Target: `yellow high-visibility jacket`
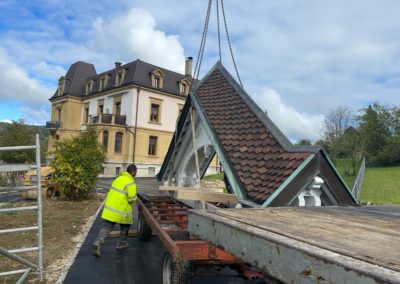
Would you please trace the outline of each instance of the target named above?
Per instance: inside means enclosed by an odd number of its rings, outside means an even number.
[[[132,208],[131,204],[137,200],[137,195],[136,184],[134,178],[127,172],[123,172],[114,180],[106,198],[105,203],[101,217],[106,220],[122,224],[133,224]]]

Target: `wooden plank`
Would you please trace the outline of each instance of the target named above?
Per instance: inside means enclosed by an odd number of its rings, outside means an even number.
[[[386,214],[363,209],[340,207],[314,207],[312,208],[279,208],[227,210],[220,210],[217,214],[245,224],[265,230],[266,233],[273,232],[296,240],[358,259],[395,270],[400,272],[400,250],[394,248],[400,247],[400,218],[393,212]],[[400,213],[400,205],[398,208]]]
[[[108,237],[119,237],[120,235],[120,231],[112,231],[110,232]],[[138,234],[137,230],[129,230],[128,235],[130,237],[137,237],[138,235]]]
[[[204,192],[189,190],[179,190],[177,191],[176,192],[176,198],[182,200],[192,200],[210,202],[229,204],[237,204],[238,200],[235,194],[218,193]]]
[[[162,191],[173,191],[188,190],[205,192],[210,193],[208,192],[217,193],[224,193],[224,189],[222,188],[200,188],[184,187],[166,186],[159,186],[159,190]]]
[[[286,283],[350,283],[354,284],[375,283],[400,283],[400,272],[384,266],[377,265],[368,261],[361,260],[304,242],[296,240],[296,234],[290,237],[275,233],[266,228],[250,225],[223,215],[201,210],[189,210],[188,232],[202,239],[222,247],[227,251],[247,262],[253,264],[266,272],[270,275]],[[313,234],[319,234],[303,224],[303,229],[313,240]],[[236,209],[240,214],[248,219],[249,210]],[[392,254],[396,253],[397,246],[392,246]],[[269,212],[271,216],[262,216],[269,218],[275,218],[274,213]],[[292,223],[296,221],[296,215],[290,217],[295,219]],[[340,237],[336,236],[340,244]],[[377,245],[371,242],[370,246]]]

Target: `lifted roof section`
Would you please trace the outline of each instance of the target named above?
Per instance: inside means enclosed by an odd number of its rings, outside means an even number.
[[[201,144],[212,149],[214,156],[215,152],[220,159],[230,186],[240,201],[244,204],[256,207],[272,203],[271,196],[275,199],[277,194],[285,191],[285,187],[295,175],[297,188],[301,189],[316,176],[303,175],[302,169],[309,168],[302,164],[317,156],[327,160],[326,152],[320,147],[295,147],[262,110],[239,85],[219,61],[217,62],[204,78],[198,83],[188,97],[167,154],[159,174],[158,178],[168,184],[176,182],[173,178],[178,174],[176,165],[182,162],[179,153],[182,149],[182,141],[186,141],[185,145],[191,140],[187,137],[192,134],[188,126],[192,121],[191,110],[195,115],[196,119],[200,121],[195,131],[207,134],[210,145]],[[345,192],[346,198],[336,201],[345,204],[355,203],[351,194],[333,167],[334,175],[329,175],[329,183],[335,184],[334,190]],[[318,175],[320,162],[313,169],[312,174]],[[328,160],[324,165],[333,166]],[[204,175],[206,169],[203,168],[200,175]],[[197,149],[199,154],[203,149]],[[208,162],[212,160],[208,157]],[[284,206],[289,204],[277,205]]]

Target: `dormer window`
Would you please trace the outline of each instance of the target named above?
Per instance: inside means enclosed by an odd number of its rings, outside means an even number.
[[[121,86],[123,84],[125,77],[126,70],[124,69],[119,71],[116,74],[115,86]]]
[[[179,82],[179,93],[180,95],[184,95],[187,96],[189,92],[189,88],[190,84],[189,80],[185,79],[184,79],[180,81]]]
[[[108,75],[106,75],[102,77],[99,82],[99,91],[100,91],[104,90],[107,86],[108,79]]]
[[[160,77],[156,76],[154,78],[154,82],[153,87],[157,88],[161,88],[160,81]]]
[[[151,83],[154,88],[158,88],[159,89],[163,88],[163,83],[165,76],[163,72],[159,69],[154,71],[151,73]]]
[[[65,89],[65,77],[63,76],[61,76],[58,81],[58,86],[57,93],[59,96],[62,95]]]
[[[93,88],[93,84],[94,84],[93,80],[90,80],[86,83],[85,94],[90,94],[88,93],[92,92]]]

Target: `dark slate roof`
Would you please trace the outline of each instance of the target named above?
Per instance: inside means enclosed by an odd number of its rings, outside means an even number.
[[[70,66],[68,71],[65,76],[65,86],[64,91],[61,96],[69,95],[76,96],[81,96],[84,94],[84,90],[86,82],[86,78],[96,75],[96,71],[94,65],[92,64],[81,61],[78,61]],[[50,99],[57,97],[57,90],[54,95]]]
[[[88,96],[100,93],[99,88],[100,80],[104,75],[108,75],[107,86],[103,87],[102,92],[105,91],[114,89],[129,85],[135,84],[139,86],[157,89],[152,87],[150,74],[157,70],[161,70],[165,76],[163,86],[163,88],[156,90],[159,90],[179,96],[181,96],[179,90],[179,82],[185,78],[191,81],[191,78],[179,73],[157,66],[147,63],[137,59],[137,60],[99,74],[96,74],[93,65],[81,61],[76,63],[72,64],[66,76],[75,86],[74,92],[70,92],[67,88],[62,95],[70,95],[82,97],[85,96],[85,88],[87,80],[93,80],[94,84],[91,92],[86,96]],[[123,69],[127,70],[126,71],[124,80],[121,86],[116,87],[115,82],[116,74]],[[93,67],[94,72],[73,72],[74,69],[86,67],[87,64]],[[51,99],[55,98],[57,94],[57,91],[54,96]],[[68,74],[73,75],[68,77]]]
[[[311,149],[307,151],[297,150],[268,118],[262,110],[258,108],[248,95],[235,89],[232,83],[232,79],[224,69],[222,65],[218,65],[194,93],[199,99],[203,108],[227,155],[250,200],[259,203],[264,202],[293,172],[315,149]]]

